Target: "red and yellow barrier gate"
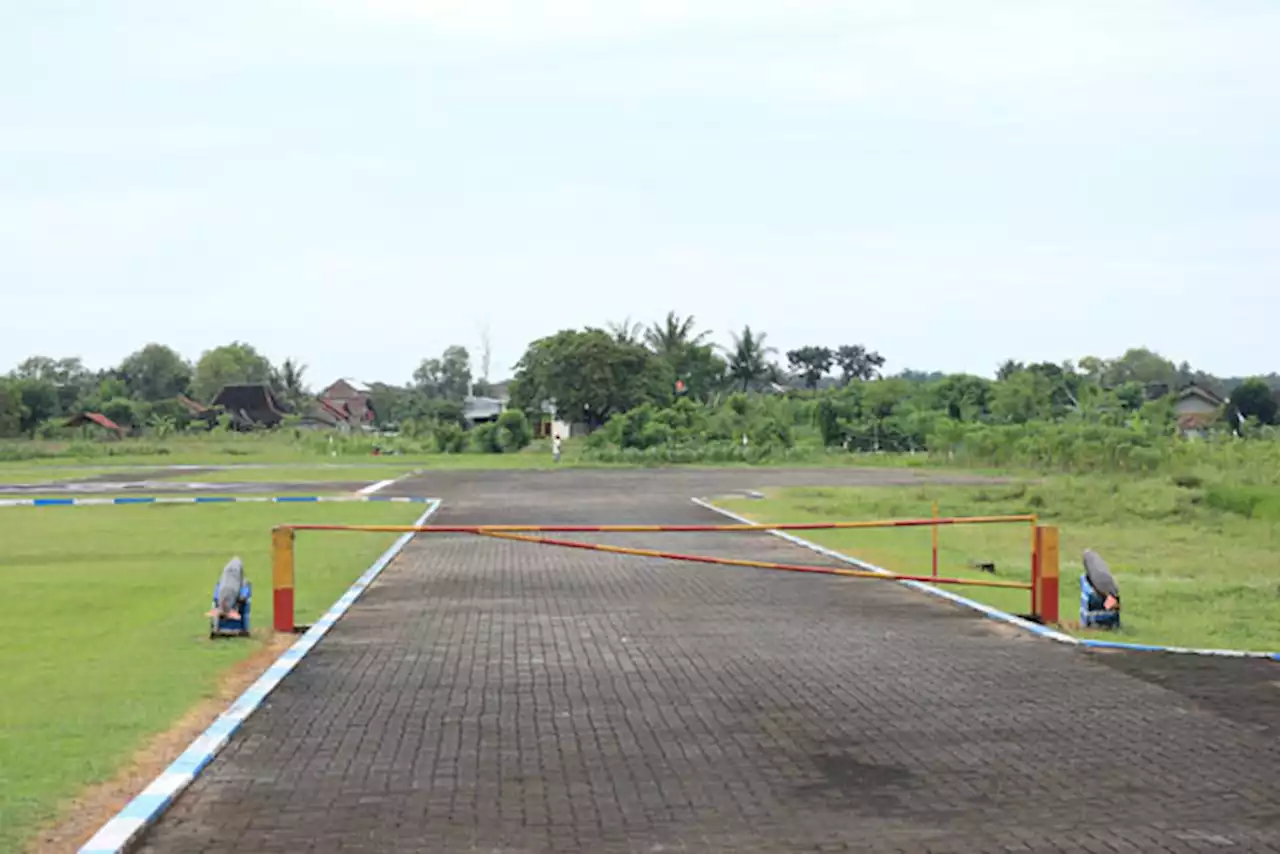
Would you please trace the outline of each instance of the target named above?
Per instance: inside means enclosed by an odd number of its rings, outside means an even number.
[[[914,581],[935,584],[1030,590],[1032,616],[1044,623],[1058,622],[1058,528],[1039,526],[1035,515],[940,517],[935,518],[838,522],[767,524],[677,525],[356,525],[302,524],[278,526],[273,531],[274,628],[282,632],[294,632],[294,544],[297,531],[339,531],[430,534],[467,534],[537,544],[671,560],[896,581]],[[932,526],[934,530],[934,558],[932,575],[915,575],[668,552],[640,548],[591,543],[532,535],[550,533],[714,533],[861,529]],[[942,577],[937,576],[936,535],[938,526],[1027,523],[1032,526],[1031,582]]]

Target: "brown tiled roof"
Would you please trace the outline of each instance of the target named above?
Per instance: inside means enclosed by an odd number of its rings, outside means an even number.
[[[1195,430],[1202,429],[1211,425],[1217,421],[1219,417],[1216,413],[1192,413],[1183,415],[1178,418],[1178,427],[1182,430]]]

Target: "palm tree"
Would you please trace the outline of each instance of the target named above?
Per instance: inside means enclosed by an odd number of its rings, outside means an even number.
[[[644,326],[638,322],[632,322],[629,316],[619,323],[611,322],[608,325],[610,332],[618,343],[625,344],[639,344],[641,340]]]
[[[691,346],[700,346],[711,333],[705,330],[694,335],[695,317],[691,315],[681,319],[674,311],[670,311],[662,323],[654,322],[644,332],[645,343],[658,355],[664,357],[671,357]]]
[[[298,364],[293,359],[286,359],[275,373],[274,384],[287,404],[296,412],[310,396],[310,393],[305,384],[304,376],[307,366]]]
[[[731,379],[742,384],[742,391],[747,391],[752,383],[760,382],[771,375],[772,366],[768,360],[768,356],[776,352],[774,348],[765,345],[766,333],[754,333],[748,324],[740,335],[731,333],[733,345],[726,350],[728,361],[728,374]]]

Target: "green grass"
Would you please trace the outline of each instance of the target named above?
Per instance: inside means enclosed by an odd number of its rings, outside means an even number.
[[[1220,509],[1232,503],[1210,489],[1187,488],[1170,480],[1099,477],[1050,478],[1037,483],[971,487],[926,485],[908,488],[804,489],[779,490],[761,501],[727,500],[721,504],[760,522],[825,521],[928,516],[935,499],[946,516],[1039,513],[1043,522],[1061,528],[1061,618],[1076,633],[1081,555],[1085,548],[1096,548],[1117,574],[1124,604],[1123,627],[1119,632],[1087,632],[1083,634],[1128,642],[1280,651],[1280,566],[1274,557],[1280,540],[1280,514],[1258,517],[1276,504],[1280,491],[1238,500],[1236,505],[1252,508],[1253,516]],[[999,579],[1028,580],[1031,538],[1026,524],[940,528],[940,575],[991,578],[969,566],[973,561],[994,561]],[[929,574],[931,561],[930,528],[808,532],[809,539],[900,573]],[[957,590],[963,595],[1017,614],[1030,610],[1027,592],[968,587]]]
[[[7,591],[0,648],[3,699],[0,703],[0,851],[17,850],[34,828],[54,815],[60,803],[89,784],[109,778],[136,749],[214,691],[220,674],[261,648],[271,626],[270,527],[285,522],[408,523],[424,511],[424,505],[354,503],[329,505],[232,504],[228,505],[0,509],[0,589]],[[297,618],[302,624],[318,617],[394,539],[395,535],[303,533],[297,544]],[[235,553],[245,559],[247,576],[254,585],[253,639],[210,641],[205,613],[221,567]]]

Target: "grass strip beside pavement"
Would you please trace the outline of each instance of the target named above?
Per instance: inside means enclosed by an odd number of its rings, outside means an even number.
[[[1061,616],[1065,627],[1078,635],[1126,642],[1280,652],[1280,570],[1274,557],[1280,537],[1280,520],[1250,518],[1211,506],[1200,492],[1160,479],[1053,478],[1033,484],[792,489],[767,492],[765,500],[721,500],[716,503],[761,523],[929,517],[935,500],[942,516],[976,516],[1035,513],[1061,530]],[[991,579],[976,564],[995,563],[995,579],[1028,580],[1030,569],[1029,524],[939,527],[939,575]],[[902,574],[931,573],[931,529],[915,528],[799,532],[809,540]],[[1118,577],[1123,601],[1123,627],[1115,632],[1083,631],[1077,626],[1081,556],[1085,548],[1097,549]],[[1029,595],[1025,591],[947,586],[956,593],[1015,614],[1029,611]]]
[[[4,700],[0,705],[0,851],[18,851],[29,834],[54,816],[60,804],[87,786],[106,779],[149,738],[164,731],[196,703],[212,695],[221,675],[262,648],[271,633],[270,528],[277,523],[409,523],[423,511],[418,504],[240,504],[158,505],[50,508],[19,507],[0,510],[0,584],[8,600],[0,642],[0,672],[4,679]],[[396,534],[312,534],[299,536],[297,547],[297,613],[301,624],[317,618],[394,541]],[[253,590],[253,639],[209,641],[206,612],[222,566],[233,554],[243,557]]]

